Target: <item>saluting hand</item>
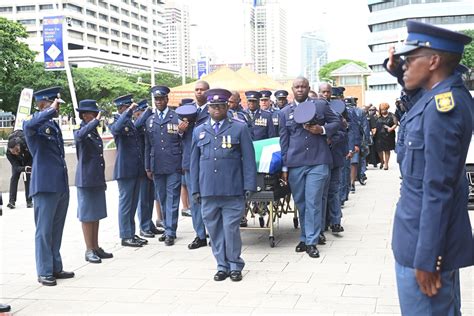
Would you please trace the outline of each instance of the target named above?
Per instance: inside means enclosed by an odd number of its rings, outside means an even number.
[[[60,102],[59,100],[61,99],[56,98],[53,102],[50,107],[54,108],[58,113],[60,109]]]
[[[439,272],[429,272],[417,269],[415,269],[415,276],[421,292],[430,297],[435,296],[438,292],[441,287],[441,276]]]
[[[137,108],[138,104],[137,103],[133,103],[127,108],[132,111],[136,108]]]
[[[99,114],[96,116],[96,118],[99,122],[101,120],[102,112],[101,111],[97,113]]]
[[[392,72],[395,71],[398,66],[400,62],[400,58],[394,56],[395,50],[394,46],[391,46],[389,49],[389,55],[387,65],[387,69]]]
[[[183,133],[188,129],[189,123],[188,121],[181,121],[183,122],[179,123],[178,127],[178,131],[181,135]]]

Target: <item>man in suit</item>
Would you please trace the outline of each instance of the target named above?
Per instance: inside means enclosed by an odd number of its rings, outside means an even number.
[[[252,191],[256,191],[256,171],[255,154],[250,134],[244,123],[228,117],[228,100],[231,95],[229,91],[222,89],[210,89],[206,94],[209,105],[210,119],[205,123],[194,129],[191,162],[192,195],[196,203],[201,203],[204,222],[209,232],[213,253],[217,262],[217,272],[214,277],[214,281],[222,281],[229,277],[233,281],[240,281],[242,277],[242,270],[245,264],[241,256],[241,241],[239,224],[245,205],[244,197],[248,197]]]
[[[261,97],[260,92],[254,91],[246,91],[245,94],[247,99],[247,103],[248,107],[247,112],[250,118],[252,125],[252,130],[253,140],[259,140],[271,138],[276,136],[275,128],[272,119],[272,115],[270,112],[260,109],[259,105],[259,101]]]
[[[145,154],[145,169],[149,178],[154,180],[156,194],[159,198],[165,226],[165,232],[158,240],[164,242],[166,246],[170,246],[174,245],[178,221],[178,212],[180,193],[182,170],[182,149],[181,136],[184,131],[182,122],[180,123],[175,112],[168,107],[168,98],[169,88],[165,86],[155,86],[150,89],[153,96],[156,109],[155,113],[146,121]]]
[[[188,195],[191,191],[190,188],[192,181],[190,177],[190,162],[193,132],[196,127],[206,122],[209,118],[209,114],[207,100],[205,93],[209,88],[209,84],[205,81],[198,81],[195,86],[195,94],[196,117],[193,122],[184,121],[182,141],[183,143],[183,155],[182,166],[184,173],[185,179],[188,189]],[[207,246],[206,231],[202,216],[201,205],[190,199],[191,207],[191,211],[193,226],[196,235],[193,241],[188,246],[189,249],[195,249]]]
[[[291,104],[280,111],[280,141],[283,166],[282,180],[290,184],[295,203],[299,211],[301,227],[300,243],[296,247],[297,252],[306,251],[310,257],[315,258],[319,257],[319,252],[316,246],[321,232],[323,189],[329,176],[332,156],[327,140],[340,129],[340,121],[336,114],[331,110],[327,101],[323,100],[309,100],[308,95],[310,88],[308,80],[303,77],[299,77],[294,80],[292,88],[295,99]],[[295,112],[302,102],[314,102],[317,114],[317,124],[303,124],[295,122]]]
[[[33,157],[33,163],[35,167],[32,171],[30,187],[30,193],[33,198],[36,230],[35,237],[35,248],[36,266],[38,277],[38,282],[46,286],[55,286],[57,283],[56,279],[74,278],[74,273],[64,271],[60,252],[62,237],[69,201],[69,192],[67,170],[67,166],[65,161],[64,144],[60,126],[52,119],[59,115],[60,103],[64,102],[59,97],[60,87],[53,87],[35,92],[33,96],[39,111],[35,113],[31,119],[24,122],[23,127],[28,147]]]
[[[140,144],[139,133],[132,121],[133,110],[138,106],[133,102],[132,95],[128,94],[117,98],[113,101],[117,108],[118,114],[114,115],[113,122],[108,126],[114,138],[117,149],[114,171],[114,179],[117,180],[119,191],[119,229],[122,246],[133,247],[141,247],[149,242],[148,241],[135,235],[135,216],[139,198],[140,186],[139,180],[143,167],[143,157],[140,148]]]
[[[423,23],[409,20],[407,24],[408,36],[401,48],[395,52],[395,56],[404,56],[403,77],[405,89],[412,91],[421,88],[424,92],[406,115],[405,124],[405,151],[402,163],[403,180],[395,215],[392,240],[392,247],[396,263],[396,274],[399,299],[402,315],[461,315],[459,268],[474,265],[474,241],[467,208],[468,198],[468,185],[464,168],[473,128],[472,115],[473,102],[472,97],[464,85],[460,74],[455,71],[461,58],[464,48],[472,39],[466,35]]]

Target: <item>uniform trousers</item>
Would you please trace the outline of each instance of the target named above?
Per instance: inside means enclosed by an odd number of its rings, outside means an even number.
[[[139,190],[138,211],[138,215],[140,226],[141,231],[148,231],[155,227],[152,220],[153,209],[154,205],[154,194],[155,196],[154,187],[154,182],[147,177],[145,176],[139,178]]]
[[[235,271],[241,271],[245,265],[244,261],[241,257],[242,242],[240,232],[240,222],[245,206],[245,199],[241,196],[208,196],[202,198],[202,213],[205,226],[208,230],[211,241],[211,245],[214,256],[217,262],[217,270],[226,272]]]
[[[12,167],[12,175],[10,179],[9,203],[15,203],[17,199],[18,182],[21,175],[21,172],[19,172]],[[32,198],[30,197],[29,196],[29,187],[31,175],[32,174],[26,173],[26,180],[24,183],[25,193],[25,197],[27,202],[31,202]]]
[[[181,182],[181,174],[176,172],[171,174],[154,174],[155,190],[159,198],[165,229],[165,235],[172,237],[176,237],[176,233],[178,220],[178,212],[180,196]]]
[[[346,159],[342,168],[341,173],[341,179],[340,186],[341,184],[340,195],[340,201],[343,202],[348,200],[349,194],[350,185],[351,181],[350,177],[351,165],[351,161],[352,160]]]
[[[307,245],[316,245],[321,231],[321,226],[323,206],[323,201],[324,187],[328,179],[330,170],[329,165],[323,164],[318,165],[297,167],[289,168],[289,173],[288,177],[294,200],[299,212],[301,231],[300,240]]]
[[[63,270],[62,259],[61,260],[60,250],[63,232],[69,201],[69,190],[67,187],[67,191],[62,193],[54,192],[39,192],[33,196],[34,204],[34,214],[36,230],[35,235],[35,249],[36,267],[38,276],[51,276],[55,273]]]
[[[140,186],[138,176],[133,178],[118,179],[117,181],[119,190],[119,228],[120,238],[124,239],[128,239],[134,237],[135,233],[135,216],[138,203]]]
[[[324,193],[325,194],[323,207],[324,211],[323,210],[322,227],[329,225],[340,224],[342,215],[341,207],[340,194],[340,187],[341,173],[342,167],[335,167],[331,169],[330,176],[326,185]]]
[[[190,197],[190,202],[192,218],[193,227],[196,233],[196,236],[201,239],[205,239],[206,237],[206,231],[203,219],[201,208],[201,204],[195,203],[193,199],[191,198]],[[190,174],[189,170],[185,170],[185,182],[189,184],[193,183],[192,182],[190,178]],[[188,192],[191,192],[191,188],[189,186],[188,188]]]
[[[395,262],[395,267],[399,300],[402,315],[407,316],[429,315],[434,316],[456,316],[461,315],[460,283],[459,278],[459,269],[441,272],[441,282],[442,286],[434,297],[429,297],[421,292],[415,277],[415,269],[407,267]]]

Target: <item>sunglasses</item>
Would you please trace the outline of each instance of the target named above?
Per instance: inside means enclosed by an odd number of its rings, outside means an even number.
[[[434,55],[432,54],[420,54],[416,55],[411,55],[403,56],[402,58],[405,62],[406,65],[410,65],[415,59],[423,57],[430,57]]]

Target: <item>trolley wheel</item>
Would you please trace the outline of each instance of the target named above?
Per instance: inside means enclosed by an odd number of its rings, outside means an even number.
[[[298,219],[299,218],[295,217],[293,219],[294,228],[297,229],[299,225]]]
[[[274,248],[275,247],[275,243],[274,238],[272,235],[270,238],[269,236],[269,243],[271,248]]]
[[[259,217],[259,223],[261,228],[263,228],[265,226],[265,222],[264,217]]]

